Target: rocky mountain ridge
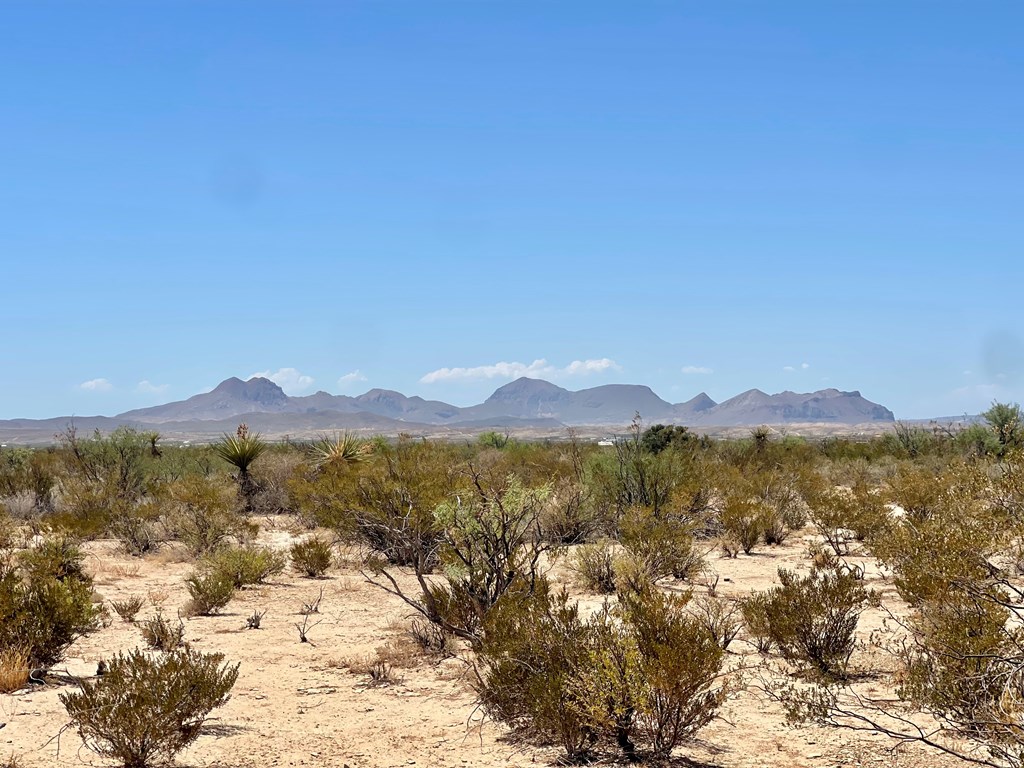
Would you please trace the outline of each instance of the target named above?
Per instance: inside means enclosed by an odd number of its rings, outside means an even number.
[[[372,389],[358,396],[335,395],[321,391],[307,396],[289,396],[271,380],[257,376],[246,381],[231,377],[212,390],[183,400],[129,411],[110,417],[75,418],[78,428],[108,430],[122,424],[184,434],[221,434],[243,420],[255,428],[278,434],[302,434],[325,430],[356,429],[391,434],[410,431],[431,432],[512,429],[554,430],[570,426],[621,428],[638,412],[647,424],[668,423],[699,427],[731,427],[801,423],[847,424],[884,423],[895,421],[891,410],[865,399],[860,393],[828,389],[810,393],[784,392],[770,395],[754,388],[718,404],[704,392],[683,403],[669,403],[645,385],[611,384],[573,391],[543,380],[523,377],[500,387],[482,403],[465,408],[385,389]],[[0,421],[0,439],[62,430],[71,417],[40,420],[20,419]]]

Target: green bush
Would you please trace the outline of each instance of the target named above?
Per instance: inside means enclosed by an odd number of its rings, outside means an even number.
[[[312,536],[302,541],[294,543],[290,549],[292,568],[310,578],[322,577],[332,566],[334,558],[331,543],[318,536]]]
[[[108,526],[107,533],[118,540],[126,552],[133,557],[139,557],[159,549],[164,542],[164,533],[159,523],[158,505],[147,503],[133,509],[125,511],[112,517]]]
[[[197,557],[208,554],[224,546],[230,541],[244,542],[256,534],[257,528],[236,511],[235,493],[231,489],[215,479],[199,476],[192,476],[169,484],[161,492],[161,499],[167,510],[166,517],[167,525],[172,535],[184,544],[192,555]]]
[[[280,574],[284,569],[287,561],[284,555],[268,548],[253,546],[246,546],[219,550],[209,555],[197,565],[197,570],[202,574],[215,574],[230,580],[235,589],[240,589],[245,586],[263,583],[272,576]]]
[[[847,666],[855,644],[854,635],[860,614],[868,602],[869,596],[859,580],[852,574],[842,569],[813,567],[805,578],[784,569],[778,570],[780,584],[762,593],[756,593],[744,603],[744,613],[753,634],[764,630],[788,661],[806,664],[826,678],[841,678],[845,676]]]
[[[740,610],[747,630],[751,640],[759,653],[765,654],[769,653],[774,645],[774,640],[768,615],[769,595],[765,592],[756,592],[742,599],[740,603]]]
[[[651,582],[670,576],[688,580],[703,568],[704,556],[697,549],[690,520],[666,514],[655,513],[653,509],[637,507],[629,510],[621,521],[619,539],[634,567],[630,569],[638,572]]]
[[[518,733],[562,746],[569,760],[582,761],[603,744],[616,744],[632,760],[645,748],[656,761],[666,759],[673,749],[713,719],[725,696],[726,687],[719,683],[724,654],[719,642],[696,617],[686,613],[687,596],[671,597],[649,587],[624,597],[619,611],[606,606],[584,622],[576,606],[569,603],[566,593],[552,594],[545,583],[538,591],[505,596],[488,616],[479,655],[482,668],[478,688],[481,704],[490,716],[513,727]]]
[[[718,599],[708,596],[701,596],[691,602],[689,607],[694,616],[711,634],[723,650],[728,650],[729,646],[738,633],[741,626],[739,616],[740,610],[737,604],[731,601]]]
[[[588,713],[590,708],[585,689],[580,683],[580,672],[588,666],[590,651],[586,628],[575,605],[569,605],[567,593],[552,594],[546,583],[532,595],[524,593],[506,595],[487,617],[479,658],[482,669],[477,690],[481,704],[490,717],[544,742],[559,744],[572,762],[583,759],[595,745],[599,734],[597,726]]]
[[[727,499],[721,514],[721,521],[724,531],[724,535],[730,539],[746,554],[750,554],[755,546],[759,543],[765,530],[765,513],[757,502],[746,498],[732,496]]]
[[[84,571],[85,556],[80,547],[78,539],[67,534],[56,534],[43,539],[34,547],[19,553],[19,559],[22,567],[30,578],[53,578],[61,582],[75,580],[91,584],[91,580]]]
[[[222,665],[224,655],[185,650],[155,657],[136,650],[125,655],[120,654],[111,659],[105,675],[93,680],[82,680],[79,691],[62,693],[58,697],[66,709],[71,723],[87,746],[102,756],[116,760],[125,768],[146,768],[171,761],[175,755],[197,739],[210,712],[226,703],[238,675],[238,666]]]
[[[583,544],[575,549],[569,557],[568,566],[574,573],[583,589],[596,594],[613,594],[616,590],[615,550],[611,545],[606,543]]]
[[[629,597],[624,604],[624,617],[636,648],[637,668],[634,680],[640,681],[639,691],[633,695],[638,730],[647,739],[655,760],[666,759],[676,746],[689,739],[714,719],[726,696],[727,687],[721,683],[720,675],[724,661],[722,645],[700,619],[687,613],[685,608],[688,596],[669,595],[650,589]]]
[[[235,588],[233,580],[228,574],[220,571],[213,571],[208,573],[194,573],[187,577],[186,584],[191,599],[186,611],[191,615],[211,615],[217,613],[229,603],[234,594]]]
[[[179,617],[177,625],[163,616],[159,608],[153,617],[143,620],[140,625],[143,636],[150,648],[166,652],[176,650],[184,645],[184,626]]]
[[[22,649],[34,665],[48,667],[58,662],[68,647],[79,637],[98,628],[100,613],[94,605],[91,581],[83,572],[81,551],[71,542],[59,538],[45,541],[36,549],[28,551],[18,558],[0,557],[0,650]]]

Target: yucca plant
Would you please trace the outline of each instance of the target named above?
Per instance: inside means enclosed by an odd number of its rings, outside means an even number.
[[[356,438],[347,431],[333,436],[323,435],[316,440],[310,447],[311,458],[315,467],[321,469],[327,466],[338,466],[357,463],[363,461],[371,450],[372,446],[363,440]]]
[[[260,433],[250,433],[247,425],[243,423],[238,426],[235,436],[225,435],[222,440],[214,445],[214,449],[218,456],[237,468],[240,493],[245,504],[246,512],[251,512],[253,508],[253,498],[258,489],[257,485],[249,473],[249,468],[267,449],[267,444],[262,438]]]

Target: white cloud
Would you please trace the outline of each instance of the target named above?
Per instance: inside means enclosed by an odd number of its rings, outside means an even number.
[[[518,362],[500,362],[490,365],[471,367],[441,368],[421,376],[420,383],[429,384],[444,381],[492,379],[515,379],[523,376],[557,378],[582,376],[609,371],[621,371],[622,367],[608,357],[599,359],[577,360],[562,368],[551,365],[546,359],[538,359],[529,364]]]
[[[782,370],[786,372],[794,372],[798,370],[806,370],[810,368],[810,364],[804,362],[798,367],[790,365],[784,366]]]
[[[111,383],[106,378],[96,378],[82,383],[78,386],[83,390],[93,392],[105,392],[109,391],[113,388]]]
[[[788,366],[788,365],[783,367],[783,371],[788,372],[794,372],[796,369],[792,366]]]
[[[136,392],[146,394],[161,394],[167,391],[170,385],[164,384],[158,385],[154,384],[147,380],[141,380],[136,387]]]
[[[300,373],[296,368],[287,367],[279,369],[275,372],[266,371],[254,373],[249,378],[256,377],[266,378],[277,384],[288,394],[298,393],[307,390],[314,382],[314,378]]]
[[[340,387],[344,387],[355,383],[366,382],[368,379],[361,371],[357,369],[340,377],[337,382]]]
[[[688,365],[681,368],[681,373],[688,375],[708,375],[713,373],[713,369],[709,367],[701,366]]]
[[[800,367],[805,370],[811,367],[810,366],[808,363],[804,362],[805,363],[802,363]]]

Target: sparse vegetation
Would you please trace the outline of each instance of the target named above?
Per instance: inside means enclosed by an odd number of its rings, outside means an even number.
[[[135,617],[145,604],[144,598],[136,595],[120,600],[112,600],[110,603],[116,614],[126,623],[132,623]]]
[[[990,423],[965,429],[900,427],[887,439],[803,441],[765,430],[739,440],[713,441],[679,429],[638,427],[616,445],[601,448],[575,438],[553,445],[519,440],[443,444],[405,438],[396,443],[350,441],[334,459],[318,460],[307,445],[269,446],[247,465],[253,491],[248,503],[211,446],[179,449],[130,433],[71,440],[49,451],[0,451],[0,691],[18,690],[59,662],[74,641],[106,620],[89,574],[103,590],[120,578],[150,574],[154,565],[199,558],[183,585],[149,585],[157,612],[137,624],[155,659],[184,652],[185,624],[163,605],[178,605],[184,588],[192,599],[183,616],[217,614],[246,586],[266,585],[286,568],[311,578],[362,564],[366,577],[413,608],[417,617],[356,665],[372,684],[393,682],[415,665],[436,664],[439,676],[477,670],[480,704],[518,740],[559,745],[568,759],[662,760],[711,721],[729,688],[724,659],[742,668],[758,666],[764,689],[794,718],[921,739],[886,717],[924,712],[938,723],[936,747],[986,755],[991,765],[1019,765],[1024,742],[1015,723],[1021,622],[1019,574],[1024,570],[1024,458],[1013,408],[993,410]],[[358,593],[350,573],[292,595],[295,650],[330,639],[337,614],[321,608],[324,590]],[[245,510],[296,513],[293,518],[259,517],[269,541],[294,536],[282,551],[253,544],[258,529]],[[113,614],[135,623],[145,601],[135,596],[107,601]],[[254,589],[231,632],[260,628],[265,610],[253,610]],[[577,594],[614,595],[604,607],[577,608]],[[887,619],[860,631],[859,615],[871,604]],[[758,592],[750,593],[747,576],[763,562]],[[110,563],[111,544],[88,540],[103,535],[122,544]],[[864,693],[861,673],[869,674],[878,698]],[[284,584],[260,588],[259,602],[284,588]],[[553,580],[570,572],[572,596]],[[793,565],[764,582],[782,557]],[[880,603],[867,589],[882,584]],[[333,628],[318,638],[321,620]]]
[[[183,646],[185,631],[183,622],[179,618],[176,623],[164,616],[161,610],[157,609],[155,615],[147,619],[142,620],[139,625],[144,639],[149,647],[156,650],[167,652],[173,651]]]

